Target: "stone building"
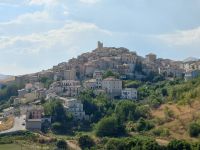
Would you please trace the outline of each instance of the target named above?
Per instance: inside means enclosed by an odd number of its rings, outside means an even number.
[[[76,80],[76,70],[74,69],[70,69],[72,70],[64,70],[64,80]]]
[[[111,78],[107,78],[102,81],[102,89],[106,90],[107,93],[112,97],[116,97],[121,96],[122,86],[122,82],[121,80],[110,77]]]
[[[151,53],[147,55],[146,54],[146,58],[147,62],[155,62],[157,58],[157,56],[155,54]]]
[[[42,124],[42,117],[43,109],[40,107],[35,107],[37,106],[33,107],[27,111],[26,116],[26,129],[29,130],[41,130]]]

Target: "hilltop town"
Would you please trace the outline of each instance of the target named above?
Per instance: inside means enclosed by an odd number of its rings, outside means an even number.
[[[197,78],[200,74],[200,61],[198,60],[183,62],[185,61],[175,61],[168,59],[157,58],[156,54],[151,53],[146,55],[145,58],[137,55],[137,53],[122,47],[118,48],[112,47],[104,47],[103,43],[99,42],[97,44],[97,48],[90,52],[82,54],[76,58],[72,58],[68,62],[64,62],[57,65],[50,69],[31,74],[16,76],[14,81],[9,81],[9,85],[13,82],[18,86],[17,93],[9,98],[10,107],[3,108],[2,119],[11,116],[15,116],[14,121],[15,122],[12,128],[1,132],[0,133],[8,133],[22,130],[37,131],[43,131],[50,128],[52,126],[57,129],[55,123],[59,122],[56,117],[49,113],[45,109],[54,105],[59,106],[61,110],[71,115],[72,121],[73,123],[86,122],[95,123],[107,113],[101,107],[109,107],[113,112],[113,101],[117,103],[120,101],[131,101],[140,103],[142,101],[149,103],[148,101],[152,96],[149,91],[144,89],[143,86],[154,86],[157,82],[166,81],[167,83],[179,81],[189,81],[192,79]],[[151,102],[152,107],[159,107],[156,105],[161,105],[162,101],[167,100],[166,96],[168,96],[167,89],[161,90],[163,97]],[[149,113],[148,109],[145,108],[144,112],[141,112],[140,116],[148,118]],[[89,101],[90,99],[94,99],[96,103]],[[53,102],[59,100],[60,103],[55,103]],[[63,125],[59,130],[64,129]],[[103,106],[99,105],[101,101]],[[137,88],[141,88],[139,92]],[[94,108],[97,112],[93,112]],[[57,114],[58,119],[60,114]],[[137,107],[141,107],[139,104]],[[77,125],[73,125],[74,128]],[[107,100],[102,102],[102,100]],[[144,115],[143,113],[147,111]]]
[[[15,77],[15,81],[18,85],[22,85],[25,87],[18,90],[18,96],[14,100],[14,105],[24,104],[32,104],[34,105],[38,103],[43,99],[48,100],[53,98],[57,98],[63,100],[63,104],[73,115],[76,120],[89,119],[89,116],[85,114],[82,103],[77,98],[82,91],[87,90],[94,90],[94,94],[106,94],[111,98],[135,100],[138,100],[138,93],[136,88],[127,88],[123,87],[123,80],[138,80],[147,81],[151,80],[156,76],[164,78],[167,80],[173,80],[176,78],[181,78],[187,80],[197,77],[199,75],[200,65],[200,61],[187,62],[175,61],[168,59],[157,58],[156,54],[150,53],[144,58],[137,55],[137,53],[122,47],[118,48],[112,47],[104,47],[102,42],[97,42],[97,48],[91,52],[85,53],[75,58],[70,59],[69,61],[58,64],[51,69],[32,74]],[[32,120],[27,120],[26,125],[30,124],[31,127],[25,126],[29,129],[35,128],[41,129],[42,119],[42,112],[39,108],[40,115]],[[4,116],[14,112],[14,106],[5,110]],[[27,108],[23,105],[22,112],[26,112],[30,109],[33,109],[28,105]],[[107,76],[105,75],[110,72],[111,76]],[[34,119],[40,119],[40,121],[36,120]],[[33,126],[38,123],[36,127]],[[38,122],[34,123],[34,121]]]
[[[97,48],[91,52],[84,53],[76,58],[73,58],[66,62],[61,63],[55,66],[51,69],[42,71],[37,73],[20,76],[16,76],[15,79],[17,83],[35,82],[39,81],[40,78],[45,77],[52,79],[55,81],[60,80],[76,80],[83,81],[92,78],[95,71],[101,71],[103,72],[107,70],[114,72],[119,74],[121,79],[129,79],[144,80],[152,72],[163,75],[167,78],[174,77],[181,77],[192,78],[198,73],[195,71],[200,69],[200,61],[198,60],[186,62],[182,61],[175,61],[168,59],[157,58],[156,54],[151,53],[147,54],[145,58],[138,56],[136,52],[134,52],[122,47],[121,48],[109,47],[104,47],[102,42],[98,42]]]

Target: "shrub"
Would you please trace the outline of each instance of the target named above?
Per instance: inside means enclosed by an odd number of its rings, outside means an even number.
[[[189,133],[191,137],[197,137],[200,133],[200,125],[198,123],[194,122],[190,124],[189,127]]]
[[[82,149],[87,148],[89,149],[94,146],[95,143],[94,142],[92,138],[87,135],[83,135],[85,136],[81,136],[78,140],[79,145]]]
[[[136,126],[137,131],[147,131],[153,128],[154,128],[154,124],[151,122],[147,120],[144,120],[142,117],[138,122]]]
[[[165,107],[164,110],[165,117],[168,121],[170,118],[174,118],[174,112],[167,107]]]
[[[52,129],[54,132],[58,132],[58,133],[63,131],[64,129],[63,125],[59,122],[56,122],[51,125]]]
[[[61,140],[57,141],[56,145],[58,149],[66,150],[69,149],[67,144],[65,140]]]
[[[96,135],[101,137],[106,136],[111,136],[109,137],[117,136],[121,135],[125,133],[125,130],[123,126],[121,126],[123,125],[119,123],[115,117],[106,117],[108,118],[104,118],[101,120],[99,122],[96,126]]]
[[[157,128],[159,129],[154,129],[152,132],[153,134],[157,136],[161,136],[166,137],[170,135],[170,133],[168,129],[164,128]]]
[[[183,140],[173,140],[168,144],[167,148],[170,150],[191,150],[191,145],[185,141]]]
[[[105,149],[108,150],[125,150],[126,148],[126,143],[123,141],[119,139],[110,139],[106,144]]]
[[[140,136],[136,136],[138,137],[127,138],[113,139],[109,139],[107,143],[106,144],[104,149],[109,150],[162,150],[166,148],[159,146],[157,142],[151,138]]]

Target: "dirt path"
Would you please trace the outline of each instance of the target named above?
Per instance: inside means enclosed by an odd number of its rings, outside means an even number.
[[[156,143],[157,141],[159,145],[164,145],[165,146],[169,144],[169,141],[167,140],[157,138],[156,141]]]
[[[76,141],[72,140],[68,140],[67,143],[72,150],[81,150],[81,149],[78,145]]]

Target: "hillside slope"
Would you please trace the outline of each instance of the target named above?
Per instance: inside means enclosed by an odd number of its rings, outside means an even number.
[[[152,115],[154,119],[162,120],[166,120],[166,113],[165,111],[167,107],[172,113],[173,111],[173,117],[167,120],[168,121],[163,121],[163,123],[157,124],[156,128],[164,128],[169,130],[170,134],[170,136],[166,138],[168,139],[172,139],[174,138],[179,139],[192,140],[196,141],[198,139],[192,138],[190,137],[188,133],[188,127],[191,122],[196,121],[200,119],[200,100],[196,100],[190,105],[186,105],[170,104],[166,104],[162,105],[159,109],[153,110],[152,111]]]

